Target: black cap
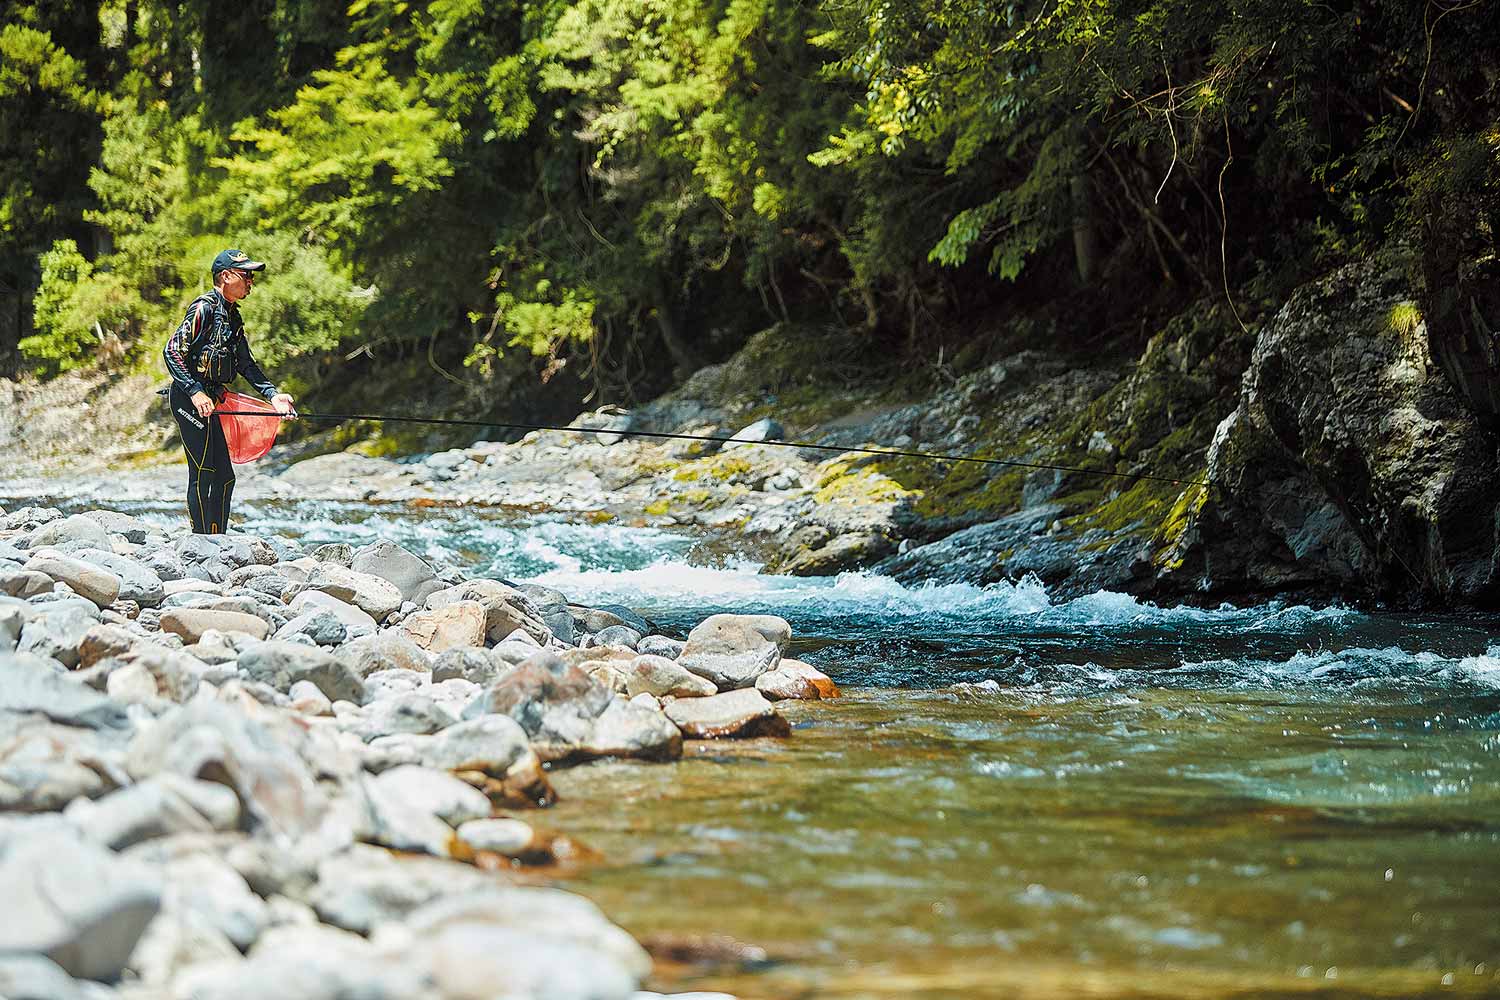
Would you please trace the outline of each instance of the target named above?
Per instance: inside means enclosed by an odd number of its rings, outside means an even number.
[[[234,269],[248,271],[260,271],[265,269],[266,263],[252,260],[247,255],[238,249],[226,249],[217,254],[212,265],[212,276],[216,279],[225,270]]]

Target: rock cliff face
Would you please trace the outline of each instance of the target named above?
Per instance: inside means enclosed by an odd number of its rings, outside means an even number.
[[[1493,606],[1496,602],[1500,474],[1495,437],[1464,403],[1431,356],[1426,328],[1404,260],[1388,254],[1345,268],[1295,294],[1263,330],[1255,346],[1236,409],[1220,423],[1207,456],[1209,489],[1184,495],[1185,529],[1160,556],[1159,588],[1168,592],[1235,593],[1309,587],[1332,592],[1361,591],[1394,600]]]

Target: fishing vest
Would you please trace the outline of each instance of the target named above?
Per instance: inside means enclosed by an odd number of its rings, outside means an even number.
[[[190,305],[190,310],[197,309],[202,304],[207,307],[205,318],[207,328],[198,341],[189,347],[187,354],[187,366],[196,378],[203,383],[221,386],[231,383],[236,377],[235,354],[236,338],[243,337],[244,325],[238,309],[228,305],[219,293],[210,291],[196,298]]]

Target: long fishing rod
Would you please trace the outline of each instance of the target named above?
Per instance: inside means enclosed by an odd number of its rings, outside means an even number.
[[[521,423],[430,417],[414,417],[390,415],[316,413],[296,411],[295,418],[332,421],[358,420],[501,429],[523,431],[550,431],[693,441],[744,444],[756,444],[830,452],[838,454],[855,453],[891,457],[901,457],[943,462],[963,462],[993,466],[1100,476],[1139,481],[1154,481],[1189,487],[1212,488],[1213,484],[1199,480],[1183,479],[1147,473],[1134,473],[1092,469],[1058,464],[899,449],[833,445],[795,441],[756,441],[744,438],[654,431],[580,427],[537,423]],[[216,412],[222,415],[282,418],[282,414],[273,412],[225,410]],[[1306,500],[1319,499],[1289,492],[1265,491],[1292,498]]]

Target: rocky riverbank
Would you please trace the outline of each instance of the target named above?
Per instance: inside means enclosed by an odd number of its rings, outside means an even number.
[[[1411,261],[1395,250],[1347,267],[1301,290],[1257,328],[1244,328],[1222,304],[1204,303],[1165,324],[1140,353],[1004,350],[918,382],[851,377],[828,361],[856,350],[846,333],[788,327],[765,330],[729,362],[701,369],[672,393],[631,411],[609,407],[578,416],[575,431],[536,431],[516,441],[483,440],[437,453],[398,455],[378,427],[347,427],[315,433],[240,471],[239,497],[495,505],[604,521],[693,530],[701,559],[748,558],[775,572],[815,576],[868,568],[903,581],[989,583],[1035,577],[1064,599],[1105,588],[1163,600],[1254,600],[1289,591],[1310,599],[1371,598],[1421,606],[1488,606],[1496,600],[1500,539],[1496,531],[1495,436],[1467,407],[1432,359]],[[32,385],[11,391],[13,412],[0,441],[31,461],[16,464],[4,491],[11,497],[63,493],[112,499],[176,496],[183,473],[146,460],[176,457],[165,423],[154,429],[160,447],[141,449],[143,416],[123,403],[112,418],[136,429],[100,428],[117,466],[101,475],[58,460],[78,434],[54,412],[78,393]],[[977,457],[993,465],[842,450],[853,447]],[[648,438],[633,431],[695,435],[733,442]]]
[[[644,998],[653,957],[584,898],[526,882],[586,860],[588,848],[535,820],[556,797],[547,774],[556,768],[602,757],[674,760],[695,740],[789,736],[776,701],[837,696],[827,676],[785,655],[792,629],[775,616],[714,615],[676,640],[625,608],[588,607],[551,588],[480,578],[428,562],[393,544],[300,546],[278,537],[168,533],[120,512],[26,508],[0,516],[0,889],[8,914],[0,930],[0,995],[33,997],[296,996]]]

